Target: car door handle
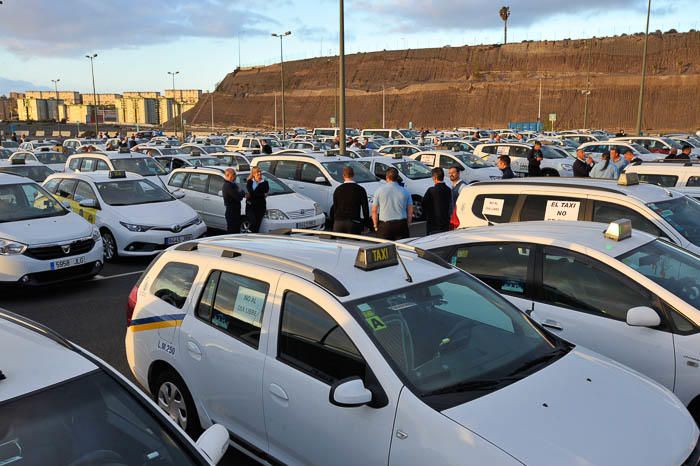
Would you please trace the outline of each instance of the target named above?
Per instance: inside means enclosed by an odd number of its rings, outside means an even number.
[[[186,345],[188,352],[190,353],[197,359],[201,358],[202,354],[201,350],[198,345],[194,342],[192,341],[188,341]]]
[[[563,328],[561,324],[555,321],[550,319],[546,319],[540,324],[544,327],[549,328],[555,330],[559,330],[559,331],[563,330]]]
[[[285,401],[286,401],[290,400],[287,394],[282,387],[274,383],[273,383],[269,385],[269,390],[272,395],[281,399]]]

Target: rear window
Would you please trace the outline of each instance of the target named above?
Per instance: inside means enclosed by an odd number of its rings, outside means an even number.
[[[675,187],[678,180],[678,176],[672,175],[646,174],[639,173],[638,175],[640,182],[644,182],[664,187]]]
[[[174,307],[181,309],[184,305],[198,271],[198,266],[176,262],[170,262],[164,266],[151,286],[151,293],[158,298]]]
[[[507,223],[510,221],[518,196],[517,194],[502,195],[490,194],[480,195],[476,197],[472,206],[472,212],[477,218],[484,219],[497,223]]]

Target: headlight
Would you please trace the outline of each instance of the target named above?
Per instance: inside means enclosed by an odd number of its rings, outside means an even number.
[[[9,240],[0,239],[0,254],[5,256],[22,254],[27,248],[25,244]]]
[[[99,230],[96,226],[93,226],[92,233],[92,239],[96,242],[100,240],[101,238],[101,234]]]
[[[322,211],[321,207],[318,203],[314,203],[315,213],[315,215],[319,215],[322,214]]]
[[[561,164],[562,169],[566,170],[567,171],[572,171],[573,169],[573,165],[569,164],[563,164],[565,163]]]
[[[120,221],[119,223],[130,231],[135,232],[145,232],[151,229],[153,227],[149,226],[148,226],[132,224]]]
[[[193,222],[193,225],[198,225],[202,223],[203,222],[203,218],[202,220],[201,216],[197,215],[197,216]]]
[[[265,212],[264,218],[266,218],[270,220],[284,220],[288,219],[288,217],[285,213],[280,210],[276,209],[270,209]]]

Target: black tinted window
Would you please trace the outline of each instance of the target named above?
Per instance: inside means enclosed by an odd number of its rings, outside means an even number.
[[[640,287],[601,265],[593,265],[587,260],[574,253],[554,248],[545,250],[543,265],[543,298],[546,303],[624,321],[629,309],[639,306],[655,307],[652,299]]]
[[[457,249],[452,258],[452,263],[461,269],[473,274],[499,292],[514,295],[523,295],[527,293],[527,276],[531,250],[528,245],[508,244],[488,244],[484,245],[464,246]]]
[[[645,182],[650,184],[654,184],[665,187],[675,187],[678,180],[678,176],[670,175],[647,174],[639,173],[638,175],[640,182]]]
[[[329,384],[342,379],[353,376],[365,377],[365,363],[357,349],[343,330],[325,311],[309,300],[293,292],[287,292],[284,301],[278,347],[278,358],[283,361]]]
[[[555,195],[549,196],[528,195],[525,200],[520,215],[519,221],[538,221],[545,220],[545,216],[548,206],[550,206],[550,201],[569,203],[578,203],[576,204],[567,204],[567,207],[556,210],[566,211],[567,215],[573,218],[560,218],[560,220],[570,220],[574,221],[580,219],[583,213],[583,209],[581,208],[582,200],[575,198],[560,197]],[[550,207],[550,214],[556,212]],[[578,210],[578,216],[574,215],[577,208]]]
[[[296,172],[298,163],[294,161],[289,161],[281,160],[276,163],[275,170],[275,176],[283,179],[294,180],[296,177]]]
[[[162,300],[179,309],[183,307],[198,271],[198,267],[193,265],[175,262],[170,262],[160,272],[151,287],[151,293]]]
[[[197,308],[197,315],[202,319],[221,329],[247,344],[253,347],[258,348],[264,308],[269,288],[269,284],[249,278],[229,273],[215,271],[210,275]]]
[[[77,181],[72,179],[65,179],[60,182],[57,192],[55,194],[60,197],[70,200],[74,199],[73,198],[73,193],[77,184]]]
[[[496,223],[508,223],[511,219],[512,214],[519,195],[492,195],[488,195],[480,195],[476,197],[472,207],[472,211],[474,215],[481,219],[485,218]]]
[[[182,173],[177,173],[173,175],[170,179],[168,183],[168,185],[178,187],[182,187],[184,183],[187,173],[180,172]]]
[[[633,210],[619,205],[601,201],[594,201],[593,222],[608,223],[624,218],[631,220],[633,229],[637,229],[651,234],[655,236],[665,236],[659,228],[655,226],[652,222]]]
[[[700,176],[691,176],[693,177],[689,177],[687,181],[686,186],[691,187],[700,187]]]

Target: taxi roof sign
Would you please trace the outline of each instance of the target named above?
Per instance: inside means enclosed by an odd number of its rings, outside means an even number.
[[[15,157],[17,158],[12,158],[11,163],[11,165],[25,165],[26,163],[26,159],[23,157]]]
[[[111,172],[110,170],[108,177],[111,179],[126,178],[126,171],[122,170],[112,170]]]
[[[625,186],[639,185],[639,178],[637,173],[629,172],[623,172],[620,176],[618,180],[618,185]]]
[[[354,266],[362,270],[369,271],[391,266],[398,265],[398,253],[395,245],[391,244],[381,244],[359,248]]]
[[[610,223],[604,234],[605,238],[611,239],[615,241],[621,241],[628,238],[632,237],[632,225],[630,219],[620,219]]]

